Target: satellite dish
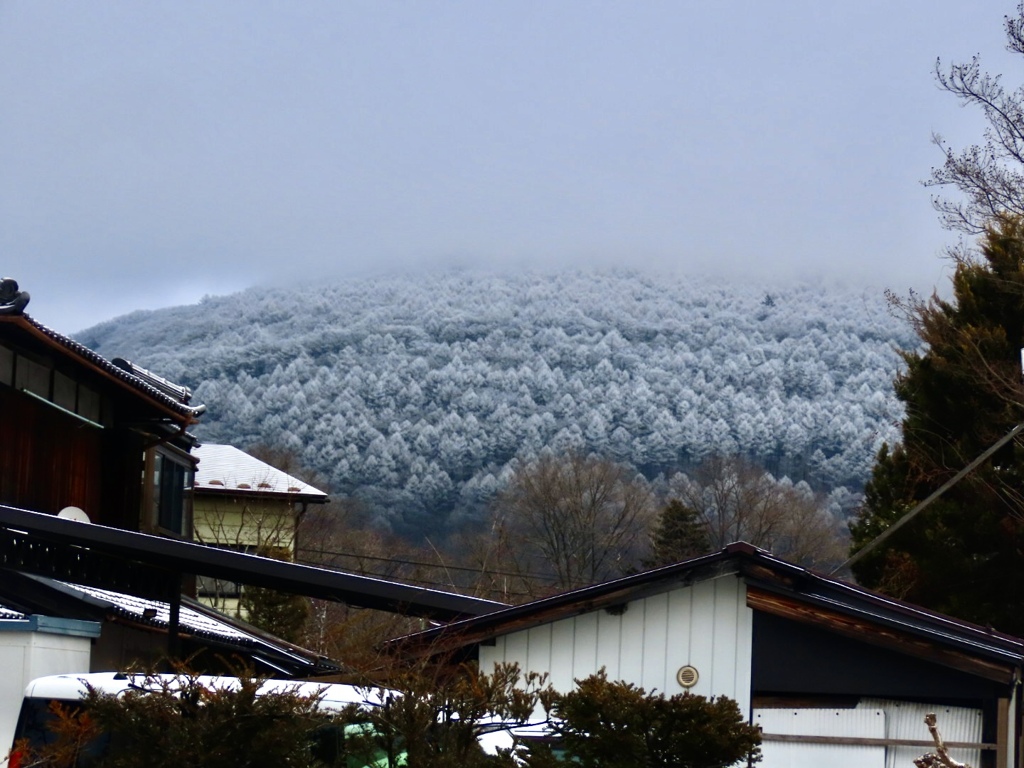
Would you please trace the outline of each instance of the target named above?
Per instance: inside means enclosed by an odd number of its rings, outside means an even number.
[[[87,523],[92,522],[85,511],[80,508],[73,506],[67,506],[58,513],[57,517],[64,519]]]

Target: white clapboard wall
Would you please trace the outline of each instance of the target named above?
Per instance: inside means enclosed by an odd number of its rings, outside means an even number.
[[[498,637],[494,645],[480,647],[480,668],[488,670],[497,662],[516,662],[524,669],[549,674],[550,683],[558,690],[571,690],[575,679],[585,678],[604,667],[610,680],[623,680],[671,696],[685,690],[675,678],[683,666],[696,668],[698,679],[691,692],[707,696],[726,695],[736,700],[742,712],[749,712],[752,641],[752,610],[747,607],[745,586],[737,576],[731,574],[632,601],[613,611],[600,609]]]

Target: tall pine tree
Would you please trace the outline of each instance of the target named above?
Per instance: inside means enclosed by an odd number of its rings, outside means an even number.
[[[1024,224],[1020,218],[1003,217],[991,225],[982,239],[980,255],[957,260],[952,299],[913,300],[904,304],[924,346],[921,350],[902,352],[907,369],[895,382],[897,395],[906,406],[900,445],[880,451],[859,517],[851,525],[853,551],[859,550],[1024,419],[1024,390],[1021,372],[1021,348],[1024,344]],[[861,583],[930,608],[1016,634],[1024,634],[1024,614],[1019,597],[1024,594],[1024,448],[1012,441],[855,566],[854,573]]]

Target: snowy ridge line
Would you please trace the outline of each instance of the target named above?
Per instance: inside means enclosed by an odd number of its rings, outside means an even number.
[[[566,273],[505,276],[458,273],[356,281],[299,289],[255,289],[185,307],[131,315],[125,322],[112,321],[82,334],[82,341],[108,354],[124,354],[174,380],[187,382],[210,409],[197,431],[201,439],[244,446],[262,442],[295,451],[303,464],[326,475],[335,496],[351,494],[361,498],[380,523],[400,531],[457,526],[480,517],[517,462],[545,451],[590,450],[630,464],[667,490],[671,479],[713,453],[741,453],[765,465],[776,476],[809,483],[814,490],[834,494],[839,513],[854,504],[880,445],[897,439],[902,409],[891,388],[901,362],[896,350],[917,345],[911,328],[888,314],[883,294],[808,286],[756,287],[661,279],[637,273]]]

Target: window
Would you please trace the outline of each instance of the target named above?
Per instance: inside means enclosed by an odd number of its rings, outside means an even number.
[[[190,462],[157,448],[153,456],[151,497],[154,521],[156,528],[191,539],[191,495],[193,475],[193,468]]]

